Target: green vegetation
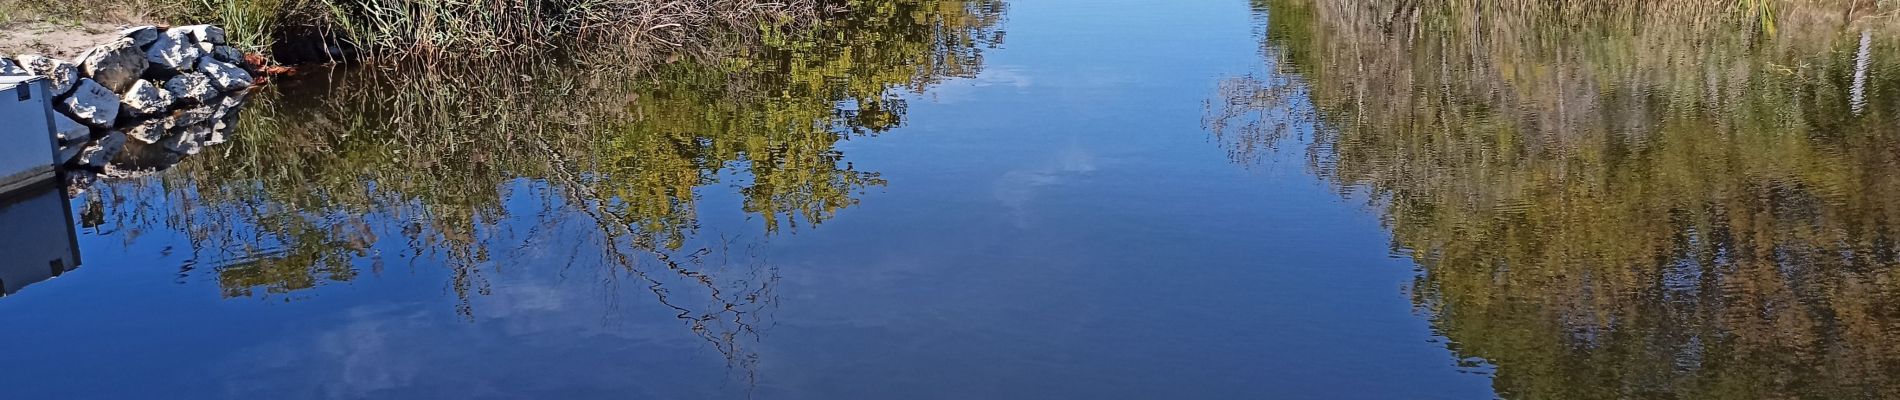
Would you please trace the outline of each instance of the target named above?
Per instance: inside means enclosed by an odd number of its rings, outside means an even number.
[[[1453,2],[1266,0],[1255,3],[1269,23],[1265,50],[1275,74],[1228,83],[1209,120],[1239,161],[1251,162],[1279,147],[1304,146],[1311,168],[1344,192],[1363,193],[1384,215],[1395,247],[1411,255],[1422,270],[1409,292],[1461,358],[1475,358],[1496,366],[1495,387],[1504,398],[1900,398],[1900,231],[1900,125],[1900,52],[1893,5],[1867,2]],[[1857,82],[1856,62],[1868,63],[1863,80]]]

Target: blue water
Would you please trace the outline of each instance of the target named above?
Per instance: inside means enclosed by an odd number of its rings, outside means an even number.
[[[1025,1],[1009,4],[1006,43],[986,51],[982,73],[900,96],[909,101],[905,127],[839,143],[844,160],[887,179],[826,220],[768,234],[737,192],[747,174],[727,169],[695,199],[697,235],[688,248],[722,242],[707,257],[733,258],[714,274],[734,287],[769,282],[771,304],[755,308],[734,342],[709,341],[657,300],[647,284],[577,255],[603,245],[583,212],[549,205],[548,182],[523,177],[498,188],[506,212],[477,234],[495,250],[475,259],[482,289],[458,296],[454,258],[401,235],[412,214],[376,209],[360,216],[375,239],[348,261],[359,276],[290,292],[226,296],[211,269],[222,260],[188,250],[194,238],[180,230],[80,227],[81,268],[0,299],[0,392],[17,399],[201,398],[943,398],[1366,398],[1492,398],[1487,369],[1461,367],[1405,292],[1416,273],[1410,259],[1394,255],[1376,209],[1314,178],[1297,155],[1237,166],[1200,125],[1219,80],[1261,70],[1260,18],[1242,1]],[[155,178],[123,182],[108,207],[143,203],[165,209],[181,198]],[[217,234],[249,235],[243,226],[207,225]]]

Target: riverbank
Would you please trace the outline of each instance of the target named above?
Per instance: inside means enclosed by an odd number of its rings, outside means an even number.
[[[68,183],[75,191],[89,184],[97,174],[163,169],[207,146],[223,143],[236,127],[237,112],[255,81],[258,65],[229,46],[225,30],[213,25],[159,27],[146,25],[121,29],[74,57],[27,53],[0,58],[0,76],[31,76],[41,78],[53,113],[48,116],[57,141],[54,162],[62,167]]]
[[[119,29],[132,25],[101,22],[83,22],[63,23],[41,20],[12,22],[0,24],[0,54],[39,54],[64,59],[74,58],[93,46],[111,41],[119,36]]]
[[[476,59],[558,50],[620,50],[649,47],[687,51],[712,45],[792,36],[827,14],[834,14],[848,7],[846,2],[826,0],[771,1],[743,0],[591,1],[559,0],[506,0],[475,3],[414,0],[371,2],[333,0],[236,0],[213,2],[182,0],[92,1],[0,0],[0,35],[0,52],[72,56],[126,26],[177,24],[217,24],[229,30],[232,44],[241,50],[264,54],[287,64],[318,63],[365,57],[417,60]]]
[[[818,10],[844,10],[808,1],[764,2],[753,0],[673,0],[654,2],[515,0],[476,5],[413,1],[384,2],[377,5],[327,0],[235,0],[219,2],[180,0],[138,0],[123,2],[0,0],[0,47],[0,56],[26,69],[0,70],[0,74],[44,75],[57,83],[62,131],[57,157],[67,170],[68,188],[76,193],[90,187],[97,177],[133,176],[168,168],[208,146],[222,143],[236,134],[238,109],[250,92],[243,88],[281,74],[316,71],[300,65],[362,60],[412,72],[416,82],[443,82],[427,77],[467,69],[482,69],[530,58],[609,67],[623,74],[685,59],[710,61],[755,57],[766,46],[793,43],[815,34]],[[183,50],[198,52],[198,41],[206,46],[201,53],[179,55],[153,48],[152,38],[137,39],[127,32],[165,33],[187,23],[210,23],[217,28],[216,42],[195,40]],[[116,43],[130,40],[133,44],[112,47],[126,52],[118,85],[94,74],[86,61]],[[208,75],[197,66],[214,64],[239,76],[228,80],[242,83],[203,85],[177,84],[176,78]],[[405,92],[432,93],[448,90],[441,86],[417,85]],[[200,94],[183,94],[201,86]]]

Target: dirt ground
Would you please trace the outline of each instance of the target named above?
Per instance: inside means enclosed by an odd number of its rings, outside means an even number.
[[[11,56],[21,54],[38,54],[70,60],[90,47],[105,43],[116,38],[119,30],[128,25],[76,22],[14,21],[0,25],[0,56]]]

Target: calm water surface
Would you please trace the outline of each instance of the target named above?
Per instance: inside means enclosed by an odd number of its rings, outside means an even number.
[[[42,196],[0,205],[10,239],[0,318],[0,374],[5,398],[1316,398],[1879,398],[1900,396],[1900,131],[1895,34],[1850,13],[1791,8],[1775,31],[1674,24],[1677,14],[1415,6],[1323,0],[1135,1],[866,0],[811,38],[767,38],[767,50],[674,61],[643,73],[580,70],[555,61],[416,73],[350,69],[257,93],[235,141],[155,176],[106,182],[69,201],[70,218],[44,218],[58,203]],[[47,280],[45,260],[75,241],[82,266]]]

